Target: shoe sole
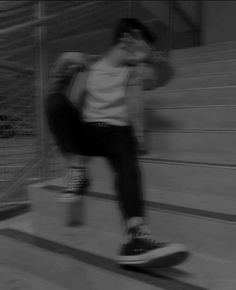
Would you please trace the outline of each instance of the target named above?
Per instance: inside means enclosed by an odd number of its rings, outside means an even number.
[[[66,194],[61,194],[60,198],[59,196],[59,201],[63,203],[72,203],[80,201],[82,197],[84,197],[86,194],[89,186],[89,182],[83,186],[85,187],[81,189],[81,193],[79,194],[72,194],[74,193],[68,194],[70,193]]]
[[[146,253],[145,254],[128,256],[120,256],[118,259],[118,263],[122,266],[141,266],[150,267],[163,268],[172,267],[182,263],[188,259],[190,255],[191,254],[187,251],[185,246],[176,244],[162,249],[153,250]]]
[[[180,253],[171,254],[167,256],[160,258],[158,258],[148,261],[146,264],[147,267],[160,268],[167,268],[176,266],[183,263],[184,262],[190,257],[190,253],[188,252],[178,252]]]
[[[69,197],[61,196],[59,198],[59,202],[64,203],[73,203],[77,202],[81,200],[82,196],[73,196]]]

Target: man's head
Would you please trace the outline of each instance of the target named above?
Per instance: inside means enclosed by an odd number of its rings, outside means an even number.
[[[153,34],[146,25],[145,26],[142,22],[135,18],[122,18],[118,23],[114,31],[113,38],[113,45],[116,45],[122,42],[126,36],[131,38],[135,40],[140,40],[140,38],[149,44],[153,44],[155,42],[155,38]]]
[[[155,41],[154,35],[147,26],[137,19],[133,18],[122,18],[118,23],[114,31],[113,38],[113,47],[119,48],[121,52],[120,57],[122,54],[123,63],[129,64],[131,65],[135,65],[141,62],[146,59],[150,52],[150,48],[151,48]]]

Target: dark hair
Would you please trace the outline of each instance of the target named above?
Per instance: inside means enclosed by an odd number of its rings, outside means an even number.
[[[151,44],[153,44],[155,41],[156,40],[154,35],[146,25],[145,25],[139,20],[135,18],[122,18],[118,23],[114,30],[113,37],[113,45],[116,45],[120,40],[123,37],[124,33],[133,34],[135,30],[138,30],[141,34],[142,38],[146,41]]]

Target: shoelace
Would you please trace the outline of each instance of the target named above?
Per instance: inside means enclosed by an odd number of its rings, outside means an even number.
[[[71,168],[70,168],[68,172],[67,179],[67,192],[75,192],[83,185],[85,177],[84,178],[85,173],[79,169]]]
[[[162,247],[166,245],[166,243],[164,242],[157,242],[152,236],[149,229],[146,225],[143,225],[139,226],[137,231],[135,235],[137,237],[135,238],[144,239],[150,243],[151,243],[158,247]]]

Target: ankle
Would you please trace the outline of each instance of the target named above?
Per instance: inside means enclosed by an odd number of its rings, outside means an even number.
[[[86,168],[83,166],[69,166],[65,178],[66,183],[67,185],[67,189],[70,191],[78,190],[79,188],[84,186],[84,183],[88,180]]]
[[[128,232],[132,232],[134,228],[135,229],[138,228],[146,224],[145,223],[145,222],[143,217],[133,217],[129,219],[128,219],[126,223],[127,230]]]
[[[87,167],[83,166],[70,165],[69,167],[68,165],[68,170],[74,170],[82,173],[85,172],[86,172],[86,168]]]
[[[80,176],[84,177],[87,176],[87,168],[84,166],[76,166],[72,165],[68,167],[67,174],[69,175],[73,174],[71,175],[77,175],[78,177]]]

